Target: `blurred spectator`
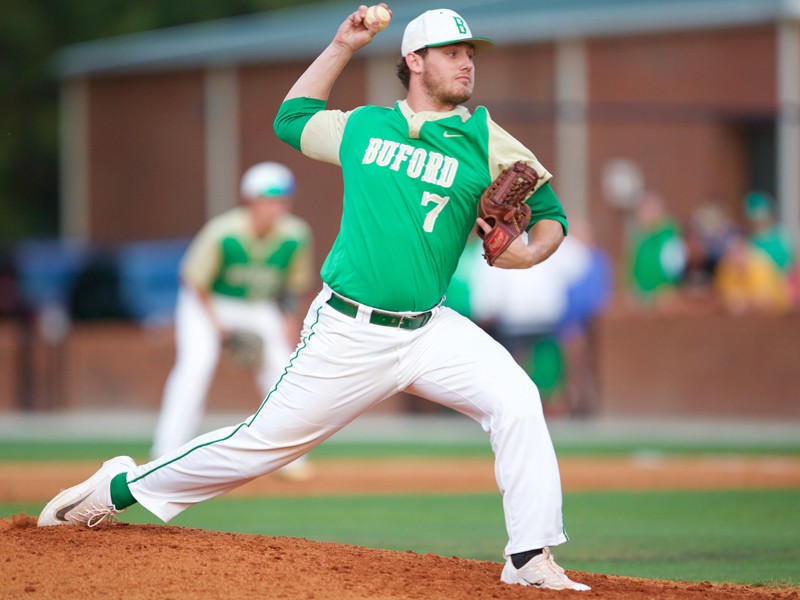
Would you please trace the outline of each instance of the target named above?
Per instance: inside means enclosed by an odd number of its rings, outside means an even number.
[[[686,263],[686,245],[677,221],[669,214],[664,197],[653,191],[646,191],[636,205],[628,252],[627,288],[635,305],[645,307],[657,307],[665,305],[675,298]]]
[[[746,196],[744,204],[744,211],[747,218],[750,231],[750,243],[765,252],[783,273],[788,273],[794,265],[795,259],[795,250],[791,239],[785,230],[777,223],[773,198],[764,192],[751,192]]]
[[[569,235],[554,254],[542,263],[529,269],[512,270],[489,267],[484,260],[473,261],[475,266],[471,279],[472,283],[470,291],[472,319],[486,330],[506,348],[537,384],[544,399],[554,395],[563,383],[564,358],[555,335],[568,310],[568,294],[570,287],[583,277],[590,264],[591,256],[587,246]]]
[[[27,310],[38,313],[53,307],[67,314],[69,310],[77,280],[81,273],[86,273],[98,253],[86,241],[75,239],[31,239],[20,243],[14,249],[14,260],[20,299]]]
[[[4,364],[3,374],[9,376],[13,375],[15,382],[15,393],[18,408],[27,411],[35,408],[35,396],[34,392],[36,381],[34,366],[33,348],[35,331],[32,311],[24,303],[19,289],[17,268],[12,252],[4,247],[0,246],[0,320],[8,319],[13,325],[15,344],[13,359]]]
[[[715,279],[715,288],[719,298],[725,309],[733,314],[743,314],[751,312],[766,314],[779,314],[784,312],[790,307],[790,291],[786,277],[763,250],[752,245],[744,232],[739,232],[730,241],[724,254],[719,263]]]
[[[506,270],[489,267],[482,256],[482,241],[476,236],[470,237],[446,295],[444,304],[476,322],[506,347],[536,383],[543,398],[551,407],[563,398],[563,406],[557,407],[577,416],[586,416],[596,409],[599,396],[595,379],[592,329],[596,316],[606,307],[612,296],[613,280],[611,262],[607,254],[595,244],[590,226],[585,221],[570,219],[570,234],[554,254],[543,263],[527,270]]]
[[[715,200],[707,200],[699,205],[693,212],[686,229],[686,240],[687,258],[683,278],[683,287],[688,294],[705,297],[712,292],[716,267],[724,252],[729,241],[736,232],[736,224],[721,203]]]
[[[83,239],[30,239],[21,242],[14,247],[13,258],[17,287],[23,318],[20,322],[21,327],[20,362],[20,400],[26,409],[56,408],[66,400],[64,382],[66,359],[65,343],[70,330],[73,305],[77,293],[87,288],[78,286],[79,281],[87,282],[81,275],[87,273],[96,253]],[[43,354],[43,360],[33,358]]]
[[[583,221],[570,221],[569,243],[583,245],[588,251],[589,260],[580,274],[567,289],[567,305],[566,310],[557,326],[558,339],[565,358],[565,392],[567,408],[573,416],[588,416],[596,411],[600,400],[596,377],[594,341],[594,326],[596,319],[609,304],[613,293],[613,276],[611,260],[605,251],[596,244],[590,224]]]
[[[120,277],[118,261],[113,250],[94,248],[88,258],[85,266],[77,273],[69,294],[69,317],[71,321],[127,320],[130,316],[126,308],[120,287]]]

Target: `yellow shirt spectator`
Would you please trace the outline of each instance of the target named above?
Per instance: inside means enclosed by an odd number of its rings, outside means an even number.
[[[738,235],[731,241],[719,264],[715,278],[715,287],[718,295],[727,310],[737,314],[752,312],[777,314],[785,312],[790,307],[790,296],[788,283],[783,275],[766,253],[751,245],[744,236]]]

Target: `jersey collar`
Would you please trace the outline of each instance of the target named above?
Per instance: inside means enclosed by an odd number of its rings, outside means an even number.
[[[461,118],[462,122],[466,122],[471,116],[469,110],[463,106],[457,106],[454,110],[445,112],[429,111],[414,112],[410,107],[405,99],[396,102],[397,109],[401,112],[408,122],[409,128],[409,136],[413,139],[418,139],[420,131],[425,122],[432,121],[458,116]]]

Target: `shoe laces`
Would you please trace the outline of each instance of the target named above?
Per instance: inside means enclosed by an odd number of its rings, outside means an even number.
[[[534,569],[532,573],[536,573],[537,579],[526,579],[530,584],[540,586],[547,582],[550,578],[561,581],[565,580],[569,581],[565,573],[565,570],[556,563],[548,547],[544,547],[541,557],[537,564],[533,565]]]
[[[550,569],[562,575],[565,575],[565,570],[559,565],[555,561],[552,554],[548,548],[544,548],[543,553],[545,556],[544,564]]]
[[[124,511],[117,511],[113,505],[111,506],[95,506],[89,507],[78,514],[81,520],[84,520],[88,528],[93,528],[99,525],[107,519],[111,522],[116,522],[117,520],[115,515]]]

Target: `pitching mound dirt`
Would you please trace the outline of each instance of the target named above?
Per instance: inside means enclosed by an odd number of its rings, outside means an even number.
[[[553,592],[505,585],[498,581],[501,566],[497,563],[374,549],[299,539],[217,532],[168,526],[113,524],[90,530],[68,527],[37,528],[33,517],[20,515],[0,520],[1,559],[0,588],[5,598],[109,598],[177,600],[209,598],[264,599],[384,599],[463,600],[572,596],[579,592]],[[676,599],[798,599],[798,591],[697,583],[680,583],[571,572],[572,577],[593,587],[593,591],[580,596],[613,599],[645,598]]]

